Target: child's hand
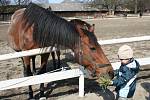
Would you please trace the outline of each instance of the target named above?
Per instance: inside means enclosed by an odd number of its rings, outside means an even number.
[[[111,80],[109,85],[113,85],[113,80],[112,82]]]

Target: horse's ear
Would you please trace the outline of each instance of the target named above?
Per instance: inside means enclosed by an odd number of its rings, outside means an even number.
[[[94,33],[95,28],[95,24],[93,24],[89,29],[89,31]]]
[[[84,29],[88,30],[88,27],[85,23],[83,26],[83,30]]]

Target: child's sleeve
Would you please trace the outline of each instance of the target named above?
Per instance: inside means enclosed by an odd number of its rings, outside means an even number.
[[[139,62],[135,60],[136,66],[137,67],[130,69],[133,71],[134,71],[135,74],[139,72],[140,68],[140,66]]]
[[[131,69],[127,67],[123,67],[122,71],[122,75],[117,77],[117,78],[113,80],[113,85],[116,86],[122,86],[122,85],[127,83],[127,82],[136,74],[132,73]]]

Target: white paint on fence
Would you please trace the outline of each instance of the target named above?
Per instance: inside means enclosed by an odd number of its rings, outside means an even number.
[[[130,42],[143,41],[150,40],[150,36],[139,36],[141,37],[137,37],[123,38],[116,39],[106,40],[101,40],[97,42],[102,45],[110,44],[123,43]]]
[[[50,53],[51,51],[55,51],[56,49],[55,48],[51,49],[51,47],[44,47],[46,48],[41,48],[29,50],[25,51],[17,52],[6,54],[0,55],[0,61],[5,60],[16,58],[27,56],[37,55],[46,53]]]
[[[84,97],[84,67],[80,66],[80,71],[79,84],[79,97]]]
[[[60,80],[71,78],[78,77],[83,74],[82,73],[80,70],[81,69],[71,69],[73,70],[59,71],[61,72],[47,73],[43,74],[34,76],[26,77],[22,78],[14,79],[3,81],[0,82],[0,90],[4,90],[9,89],[21,87],[25,86],[38,84],[43,83],[55,81]]]

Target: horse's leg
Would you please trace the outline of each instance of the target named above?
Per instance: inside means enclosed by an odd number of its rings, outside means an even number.
[[[51,52],[52,60],[53,60],[53,64],[54,70],[57,69],[55,56],[55,52],[53,52],[55,51]]]
[[[31,71],[30,64],[30,57],[23,57],[24,67],[24,75],[25,77],[30,76],[32,76],[33,75]],[[32,99],[33,97],[33,92],[32,87],[33,86],[29,85],[29,99]]]
[[[32,56],[32,69],[34,76],[36,74],[35,61],[36,56]]]
[[[45,53],[47,54],[42,54],[41,57],[41,67],[39,73],[40,74],[46,73],[46,67],[49,55],[49,53]],[[44,92],[44,83],[41,83],[40,86],[40,97],[45,97]]]
[[[57,68],[60,68],[60,50],[57,50],[56,52],[58,59],[58,63]]]
[[[44,53],[46,54],[41,54],[41,62],[40,71],[39,69],[38,74],[42,74],[46,72],[46,67],[49,56],[49,53]]]

